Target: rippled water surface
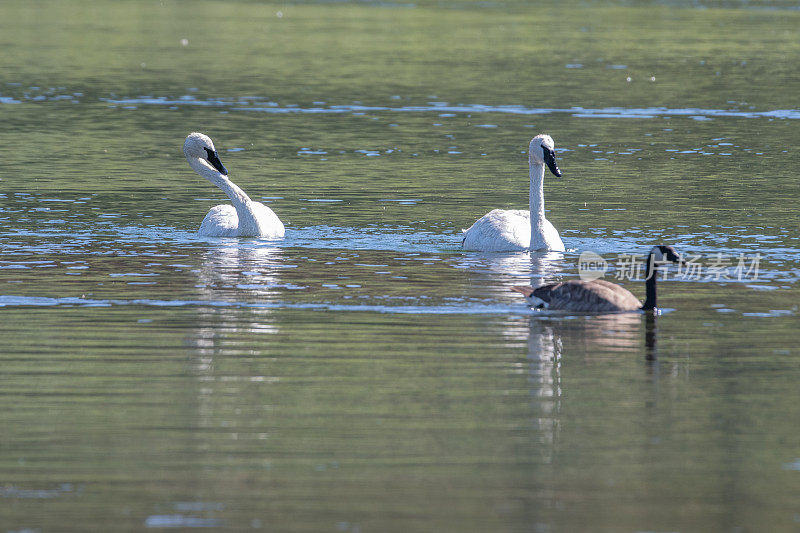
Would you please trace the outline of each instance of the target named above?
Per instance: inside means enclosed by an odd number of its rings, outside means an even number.
[[[793,2],[362,2],[11,2],[0,5],[0,318],[0,531],[63,531],[219,528],[294,531],[789,531],[800,528],[799,263],[798,174],[800,12]],[[643,283],[626,277],[627,259],[659,243],[673,244],[700,267],[692,273],[670,270],[659,284],[660,315],[577,316],[531,310],[510,286],[576,278],[580,253],[594,250],[611,264],[607,275],[643,297]],[[527,143],[539,131],[553,135],[563,177],[544,180],[547,213],[568,247],[564,254],[484,254],[460,251],[461,230],[490,209],[527,206]],[[181,152],[184,136],[195,129],[211,135],[234,182],[274,209],[288,227],[285,240],[200,238],[195,233],[207,209],[227,199],[190,170]]]

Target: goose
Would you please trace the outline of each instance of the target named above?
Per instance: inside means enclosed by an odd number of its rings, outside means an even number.
[[[462,247],[467,250],[494,252],[519,251],[564,251],[565,247],[556,229],[545,217],[543,190],[545,164],[556,177],[563,176],[556,163],[553,140],[549,135],[541,134],[534,137],[529,143],[529,169],[530,183],[529,210],[506,210],[494,209],[479,219],[463,233]]]
[[[246,193],[229,179],[227,170],[221,162],[211,139],[205,134],[194,132],[187,136],[183,148],[184,154],[192,169],[202,177],[218,187],[230,198],[232,204],[220,204],[210,209],[203,220],[198,232],[199,236],[218,237],[249,237],[282,238],[285,232],[284,225],[272,210],[261,203],[253,201]]]
[[[573,280],[547,285],[536,288],[529,286],[515,286],[510,289],[524,295],[534,307],[547,309],[580,312],[625,312],[641,310],[655,310],[657,306],[656,283],[656,264],[670,262],[684,264],[682,257],[672,246],[658,245],[651,249],[647,258],[646,299],[643,304],[629,291],[619,285],[599,279],[589,281]]]

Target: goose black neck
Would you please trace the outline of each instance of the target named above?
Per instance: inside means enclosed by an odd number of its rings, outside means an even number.
[[[655,271],[654,258],[652,253],[650,253],[647,258],[646,289],[646,299],[641,309],[644,310],[652,310],[656,308],[657,304],[656,281],[657,276]]]

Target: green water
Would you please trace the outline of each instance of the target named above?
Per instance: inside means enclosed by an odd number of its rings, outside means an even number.
[[[0,7],[0,414],[0,531],[129,531],[170,528],[261,529],[271,531],[792,531],[800,527],[800,463],[798,331],[800,224],[797,215],[800,13],[792,2],[415,2],[164,2],[4,2]],[[759,253],[759,270],[742,280],[673,275],[659,284],[660,316],[570,316],[532,311],[509,286],[574,278],[580,252],[593,250],[621,268],[618,254],[641,254],[663,241],[710,268],[717,257],[731,268]],[[527,206],[527,143],[543,130],[553,136],[563,177],[545,179],[546,208],[569,251],[553,256],[461,252],[460,230],[491,209]],[[288,227],[284,241],[201,239],[195,233],[206,211],[225,197],[190,170],[180,150],[187,132],[209,133],[234,181],[274,209]],[[643,282],[621,280],[641,298]]]

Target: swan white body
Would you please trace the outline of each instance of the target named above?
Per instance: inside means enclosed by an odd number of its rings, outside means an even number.
[[[200,236],[219,237],[248,237],[281,238],[285,235],[284,225],[274,212],[264,204],[251,200],[248,195],[228,178],[227,171],[220,161],[211,139],[204,134],[195,132],[187,136],[184,146],[184,154],[192,169],[204,178],[221,189],[231,199],[231,204],[221,204],[212,208],[204,218],[198,232]]]
[[[520,251],[564,251],[565,247],[556,229],[545,217],[543,190],[543,183],[546,163],[554,175],[562,176],[555,162],[553,139],[547,135],[541,134],[532,139],[529,146],[529,174],[530,178],[529,211],[521,210],[504,210],[494,209],[476,221],[469,229],[465,230],[462,245],[464,249],[491,252]]]

